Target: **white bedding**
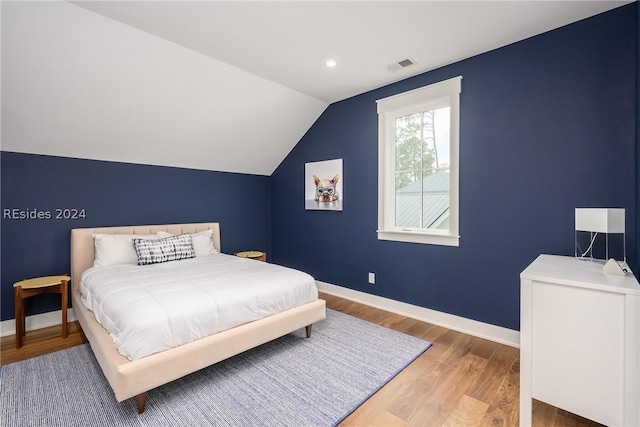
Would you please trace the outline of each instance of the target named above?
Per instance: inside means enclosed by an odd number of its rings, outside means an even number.
[[[103,267],[93,267],[83,272],[79,288],[84,305],[93,312],[97,320],[109,332],[121,354],[131,361],[187,343],[224,330],[299,306],[317,300],[318,292],[313,277],[300,271],[276,265],[223,254],[213,254],[185,260],[142,266],[121,264]]]

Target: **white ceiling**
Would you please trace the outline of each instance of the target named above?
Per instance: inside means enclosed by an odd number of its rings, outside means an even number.
[[[79,1],[77,5],[171,41],[256,75],[329,103],[341,100],[396,81],[501,47],[620,6],[631,1],[279,1]],[[408,57],[415,59],[416,65],[393,73],[388,70],[389,65]],[[328,58],[337,60],[337,67],[330,69],[324,65]]]
[[[1,149],[18,152],[263,175],[271,175],[329,104],[526,38],[623,5],[630,1],[412,1],[282,1],[76,1],[1,1],[0,6],[2,28],[1,77],[2,108]],[[418,64],[393,73],[387,67],[409,56]],[[335,69],[324,66],[328,58],[338,61]]]

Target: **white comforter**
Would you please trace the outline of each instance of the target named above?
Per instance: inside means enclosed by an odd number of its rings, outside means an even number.
[[[299,306],[317,299],[318,293],[314,279],[308,274],[284,267],[223,254],[215,254],[191,259],[144,266],[128,265],[118,265],[90,268],[82,274],[80,289],[83,303],[110,334],[121,354],[131,361],[184,344],[227,329]]]

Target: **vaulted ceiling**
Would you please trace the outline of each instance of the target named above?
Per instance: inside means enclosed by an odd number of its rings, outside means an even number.
[[[255,174],[270,175],[329,104],[405,78],[492,50],[622,5],[630,1],[410,1],[286,1],[126,1],[22,2],[2,1],[0,10],[2,15],[2,150]],[[405,68],[397,67],[397,63],[410,57],[415,64]],[[337,62],[333,68],[325,65],[329,58]]]

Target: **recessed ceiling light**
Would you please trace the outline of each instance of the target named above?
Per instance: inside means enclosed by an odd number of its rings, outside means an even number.
[[[327,60],[326,65],[328,67],[335,67],[337,64],[335,60],[331,59],[329,60]]]

